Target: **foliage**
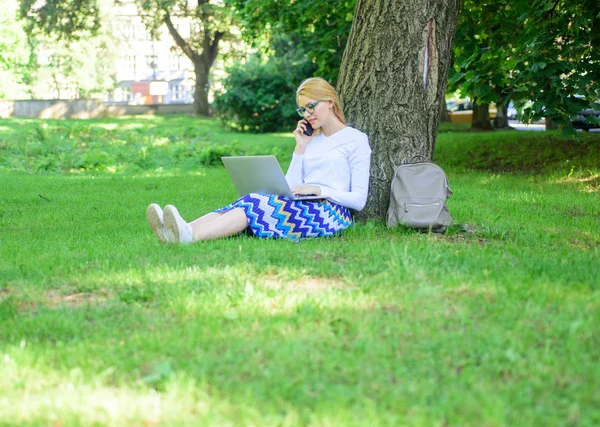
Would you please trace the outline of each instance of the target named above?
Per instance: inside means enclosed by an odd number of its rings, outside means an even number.
[[[220,41],[224,37],[231,37],[229,30],[233,24],[230,8],[221,1],[209,0],[201,0],[191,3],[185,0],[136,0],[143,22],[151,33],[157,36],[164,24],[167,17],[179,20],[187,20],[191,25],[191,30],[189,34],[178,34],[185,39],[184,42],[195,52],[201,53],[215,41],[214,37],[218,35]]]
[[[74,98],[91,96],[95,94],[103,94],[114,87],[112,76],[118,53],[113,47],[116,42],[108,28],[99,26],[101,15],[99,7],[95,2],[90,2],[89,7],[74,11],[66,10],[73,5],[70,1],[59,1],[47,2],[42,6],[23,0],[21,14],[27,8],[38,8],[36,13],[30,12],[22,17],[26,23],[14,22],[15,30],[24,31],[27,37],[17,43],[27,45],[27,61],[24,60],[25,53],[21,53],[21,57],[12,70],[26,87],[32,97],[46,98],[51,90],[56,98]],[[83,19],[79,14],[94,14],[93,21],[99,25],[93,28],[81,27],[75,29],[70,27],[82,25]],[[48,27],[43,26],[55,19],[61,21],[64,26]],[[65,35],[60,31],[74,31]],[[40,13],[46,17],[38,19]],[[57,15],[50,18],[51,12]],[[73,22],[67,23],[70,18]],[[20,51],[25,50],[21,46]]]
[[[20,22],[15,20],[17,13],[17,5],[11,0],[0,0],[0,10],[4,11],[0,19],[0,98],[17,99],[26,97],[27,87],[33,85],[35,81],[35,71],[37,68],[36,59],[31,41],[28,40]]]
[[[323,77],[335,86],[342,57],[351,27],[355,4],[355,0],[348,0],[331,2],[327,0],[301,1],[287,0],[266,2],[261,0],[228,0],[235,7],[236,15],[240,19],[245,37],[249,42],[261,41],[265,36],[269,42],[283,36],[296,39],[298,49],[304,52],[316,66],[315,74]]]
[[[455,195],[448,201],[455,220],[472,226],[469,234],[452,230],[444,236],[415,233],[401,228],[392,230],[377,222],[358,224],[338,238],[292,242],[238,237],[195,245],[171,247],[159,245],[144,220],[143,211],[149,202],[174,203],[190,219],[228,203],[237,195],[224,168],[199,167],[182,172],[180,157],[162,171],[113,174],[107,169],[77,176],[0,170],[0,341],[3,347],[0,368],[0,424],[50,425],[370,425],[597,425],[600,420],[599,369],[600,299],[600,224],[598,220],[599,158],[589,159],[595,166],[580,176],[565,169],[551,173],[499,174],[493,161],[475,171],[465,170],[479,137],[498,151],[520,131],[489,134],[441,134],[438,139],[438,161],[448,174]],[[201,136],[227,146],[238,138],[242,148],[254,152],[269,144],[293,147],[292,135],[244,135],[222,132],[215,121],[184,117],[137,117],[88,121],[3,120],[0,124],[1,145],[13,146],[36,129],[62,130],[96,135],[97,148],[113,155],[131,150],[125,141],[144,140],[149,149],[157,140],[145,139],[152,132],[170,143]],[[538,147],[561,136],[542,132],[521,135],[523,143]],[[524,150],[516,162],[527,162],[531,152]],[[570,160],[556,151],[556,165]],[[0,158],[15,155],[2,149]]]
[[[254,132],[270,132],[293,129],[294,125],[299,119],[295,111],[296,107],[295,92],[296,88],[302,79],[311,74],[314,69],[311,63],[301,58],[296,59],[289,55],[282,57],[274,56],[265,61],[261,55],[257,55],[250,58],[247,62],[235,64],[227,70],[228,75],[223,82],[224,91],[217,94],[213,106],[222,121],[236,129]]]
[[[250,147],[240,144],[238,139],[227,143],[222,143],[213,129],[205,127],[203,122],[198,122],[188,119],[179,129],[171,122],[171,128],[167,131],[152,125],[131,129],[123,122],[121,130],[103,126],[103,121],[62,123],[58,121],[50,125],[36,121],[28,121],[31,125],[12,134],[0,135],[0,170],[17,171],[33,173],[60,173],[75,174],[97,172],[153,171],[174,168],[193,170],[201,166],[222,165],[221,157],[231,155],[274,154],[284,159],[289,157],[289,153],[283,152],[278,145],[270,145],[259,147]]]
[[[52,88],[56,98],[72,98],[91,97],[95,95],[103,96],[106,92],[114,87],[116,83],[113,79],[113,74],[118,57],[118,53],[112,47],[115,41],[106,28],[101,28],[96,36],[69,42],[61,41],[52,42],[42,38],[38,39],[39,64],[36,72],[37,78],[40,82],[46,82],[46,86]],[[47,87],[42,91],[39,85],[33,87],[34,92],[48,93]]]
[[[234,25],[231,9],[227,4],[220,0],[201,0],[191,3],[186,0],[136,0],[144,23],[155,37],[164,25],[180,50],[192,61],[196,78],[195,83],[194,103],[196,113],[207,116],[210,112],[208,96],[210,82],[209,73],[219,52],[219,45],[221,41],[233,38],[231,30]],[[190,24],[188,35],[179,30],[177,21],[185,20]]]
[[[600,55],[596,47],[600,45],[600,5],[595,0],[580,0],[576,1],[558,0],[510,1],[478,2],[467,0],[463,6],[454,49],[455,59],[454,70],[450,79],[450,90],[460,90],[463,96],[470,96],[480,103],[501,102],[505,105],[511,98],[518,106],[522,120],[530,122],[545,117],[565,127],[565,132],[573,134],[570,119],[584,108],[600,108],[596,103],[600,98],[600,83],[596,76],[600,75]]]
[[[136,0],[143,21],[154,37],[166,26],[170,35],[185,55],[189,57],[195,67],[197,88],[195,95],[195,101],[197,112],[208,115],[208,75],[218,53],[218,45],[221,40],[228,37],[232,22],[230,8],[217,0],[200,0],[193,5],[184,0]],[[35,38],[41,34],[54,39],[70,42],[89,38],[98,32],[108,21],[100,14],[100,4],[109,8],[108,0],[50,0],[41,4],[33,0],[20,0],[20,16],[26,23],[26,30],[30,38]],[[62,57],[56,54],[54,64],[50,64],[53,71],[60,70],[61,74],[74,72],[77,67],[71,65],[72,57]],[[191,23],[189,34],[181,33],[178,29],[177,20],[187,20]]]
[[[20,4],[19,15],[26,22],[25,29],[30,37],[34,37],[40,34],[66,40],[75,40],[95,34],[100,27],[100,10],[98,0],[46,0],[42,2],[35,0],[19,0]]]
[[[526,5],[521,1],[485,1],[465,0],[461,9],[453,52],[454,56],[454,66],[450,73],[449,84],[449,91],[459,91],[462,97],[469,97],[479,103],[497,103],[503,98],[509,99],[512,91],[511,82],[511,72],[516,64],[515,51],[520,41],[518,37],[522,30],[521,23],[517,20],[523,12],[522,8]]]
[[[600,3],[594,0],[569,1],[565,0],[535,0],[530,8],[521,17],[524,26],[523,43],[519,52],[514,77],[520,103],[524,108],[523,119],[534,120],[544,117],[564,126],[568,134],[574,132],[570,125],[570,119],[584,108],[600,109],[600,51]]]

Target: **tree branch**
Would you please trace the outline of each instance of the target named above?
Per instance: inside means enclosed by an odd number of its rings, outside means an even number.
[[[171,20],[169,13],[167,12],[164,19],[170,34],[172,36],[176,43],[182,50],[187,57],[195,63],[199,59],[200,55],[183,39],[174,26]]]
[[[552,18],[557,7],[560,2],[560,0],[556,0],[552,8],[545,14],[548,19],[550,19]]]
[[[216,58],[218,54],[218,45],[220,41],[224,34],[223,32],[216,31],[214,34],[213,40],[210,44],[209,51],[207,52],[209,56],[209,60],[211,64],[213,63]]]

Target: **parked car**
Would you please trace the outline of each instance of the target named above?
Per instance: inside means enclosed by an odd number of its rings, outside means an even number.
[[[572,126],[576,129],[581,129],[585,131],[589,131],[591,129],[596,129],[600,128],[600,123],[589,123],[586,119],[590,116],[595,116],[600,122],[600,112],[590,108],[591,109],[586,109],[582,111],[576,116],[571,121]]]
[[[453,103],[448,109],[449,114],[451,123],[462,124],[472,124],[473,106],[472,101],[465,100]],[[496,114],[496,108],[495,104],[491,104],[489,111],[490,119],[495,118]]]

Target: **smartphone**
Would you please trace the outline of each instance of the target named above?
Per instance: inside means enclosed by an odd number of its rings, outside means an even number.
[[[310,123],[311,122],[305,121],[306,129],[304,130],[304,134],[308,136],[312,136],[314,130]]]

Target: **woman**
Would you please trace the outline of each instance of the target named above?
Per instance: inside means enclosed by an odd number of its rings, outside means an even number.
[[[349,209],[362,210],[367,200],[371,151],[366,134],[346,125],[338,96],[333,87],[322,78],[309,78],[302,82],[296,93],[297,111],[302,118],[294,132],[296,145],[286,179],[295,195],[317,194],[324,199],[313,201],[294,201],[285,197],[262,194],[248,194],[229,205],[188,223],[179,214],[175,206],[167,205],[163,212],[157,204],[151,204],[146,211],[148,222],[158,239],[168,243],[187,243],[220,238],[235,235],[249,228],[255,236],[265,238],[288,238],[297,240],[308,237],[333,236],[352,224],[352,217]],[[312,136],[305,135],[308,123],[314,130]]]

